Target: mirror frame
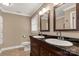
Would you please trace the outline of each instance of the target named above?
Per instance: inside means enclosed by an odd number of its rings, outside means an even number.
[[[56,29],[56,19],[55,14],[56,16],[55,9],[63,5],[64,4],[66,3],[64,3],[60,5],[59,4],[55,6],[54,7],[54,13],[52,14],[54,14],[53,18],[54,16],[53,20],[53,24],[54,26],[53,27],[54,31],[79,31],[76,29]],[[77,6],[76,8],[76,15],[77,13]],[[76,5],[78,4],[76,3],[75,3]],[[77,15],[76,16],[77,18]],[[77,24],[76,25],[77,27]]]
[[[41,23],[42,19],[41,18],[46,12],[42,15],[40,15],[40,31],[43,32],[49,32],[50,30],[50,10],[46,11],[48,12],[48,30],[42,30],[41,24],[43,23]]]

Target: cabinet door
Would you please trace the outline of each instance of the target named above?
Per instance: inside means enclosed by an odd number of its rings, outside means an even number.
[[[41,47],[40,50],[40,55],[43,56],[49,56],[49,51],[43,47]]]
[[[39,56],[39,50],[37,46],[31,46],[31,56]]]
[[[54,54],[54,56],[63,56],[64,54],[64,52],[60,50],[52,48],[54,49],[50,50],[53,52],[50,54]]]
[[[46,47],[41,47],[40,51],[40,55],[43,56],[55,56],[55,53],[51,52],[50,49],[44,48]]]
[[[40,46],[38,41],[34,39],[31,39],[31,55],[34,56],[39,56],[39,51],[40,47],[38,46]]]

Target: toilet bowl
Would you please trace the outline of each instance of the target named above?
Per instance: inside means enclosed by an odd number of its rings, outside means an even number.
[[[30,42],[23,42],[22,44],[24,48],[24,51],[26,51],[30,50]]]

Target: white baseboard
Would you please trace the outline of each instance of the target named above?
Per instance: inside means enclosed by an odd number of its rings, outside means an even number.
[[[5,48],[2,48],[0,51],[0,53],[4,51],[14,49],[24,47],[21,45],[17,45],[19,46],[13,46]]]

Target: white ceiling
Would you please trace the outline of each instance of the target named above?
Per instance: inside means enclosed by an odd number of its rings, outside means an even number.
[[[8,6],[2,5],[0,2],[0,6],[3,11],[6,12],[13,13],[26,16],[30,16],[37,10],[41,7],[42,4],[43,6],[43,3],[14,3],[10,6]],[[4,11],[4,10],[5,10],[6,11]]]

